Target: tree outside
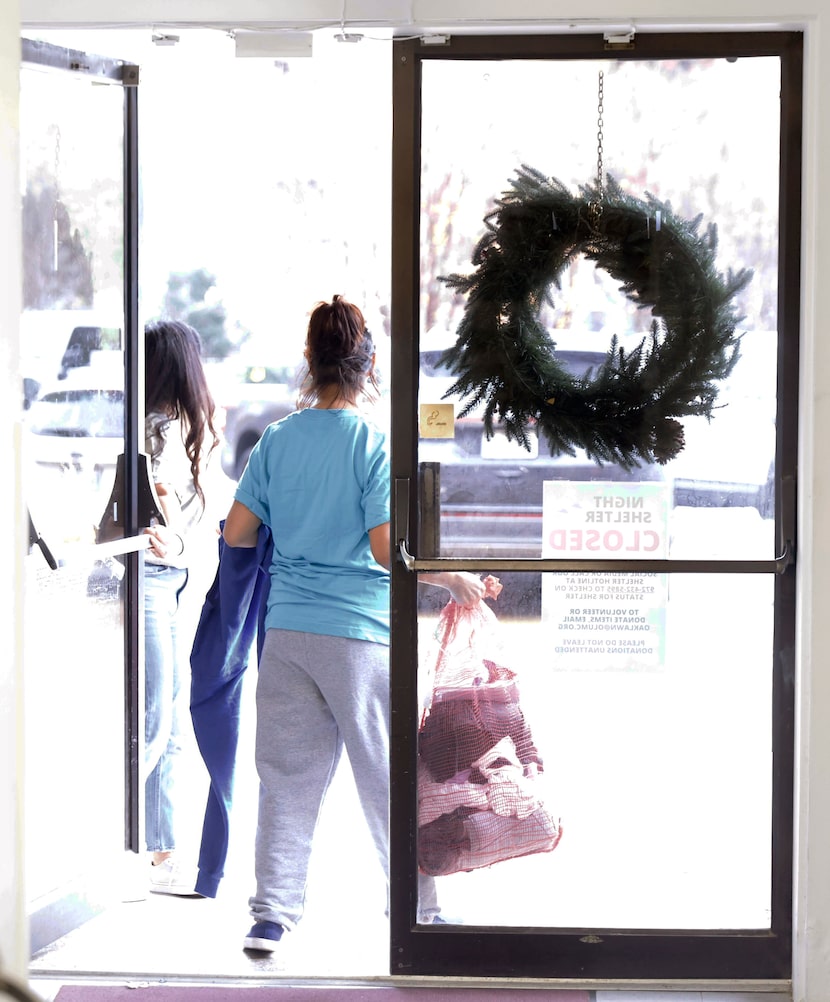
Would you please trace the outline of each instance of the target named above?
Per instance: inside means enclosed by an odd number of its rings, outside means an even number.
[[[250,332],[246,330],[238,323],[230,322],[225,304],[219,296],[215,276],[205,268],[199,268],[189,272],[172,272],[169,277],[162,309],[163,316],[167,319],[183,321],[193,327],[202,337],[204,357],[215,360],[222,360],[235,353],[250,336]]]

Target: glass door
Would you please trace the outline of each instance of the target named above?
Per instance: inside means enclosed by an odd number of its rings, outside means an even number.
[[[399,335],[393,418],[394,524],[401,555],[393,575],[393,845],[392,972],[412,974],[586,978],[788,978],[789,972],[791,848],[795,376],[797,368],[799,35],[643,36],[607,39],[451,39],[444,48],[399,42],[395,62],[395,201],[394,240],[393,328]],[[418,588],[418,575],[449,570],[473,572],[492,582],[480,609],[460,610],[435,588]]]
[[[137,448],[136,227],[135,111],[137,66],[24,39],[20,116],[21,126],[24,307],[21,319],[23,478],[30,533],[25,582],[27,879],[33,950],[80,923],[112,896],[125,847],[136,849],[138,632],[140,541],[135,541]],[[105,512],[115,516],[114,524],[103,526]]]

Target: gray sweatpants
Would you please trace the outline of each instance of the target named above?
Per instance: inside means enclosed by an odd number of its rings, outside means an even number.
[[[249,903],[254,919],[274,921],[291,930],[302,917],[312,843],[322,806],[344,746],[352,766],[358,795],[380,862],[388,879],[389,723],[388,647],[368,641],[285,630],[268,630],[259,667],[257,695],[256,761],[260,786],[255,865],[257,888]]]

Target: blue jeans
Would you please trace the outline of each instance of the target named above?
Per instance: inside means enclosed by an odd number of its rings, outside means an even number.
[[[145,562],[144,583],[145,666],[145,836],[147,851],[168,851],[176,848],[174,820],[174,788],[179,756],[182,750],[180,719],[181,676],[180,651],[177,634],[177,618],[180,595],[187,582],[187,570]]]

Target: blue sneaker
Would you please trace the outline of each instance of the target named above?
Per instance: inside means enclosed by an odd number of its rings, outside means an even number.
[[[284,929],[280,924],[269,921],[261,921],[254,924],[244,940],[244,949],[265,952],[273,952],[282,936]]]

